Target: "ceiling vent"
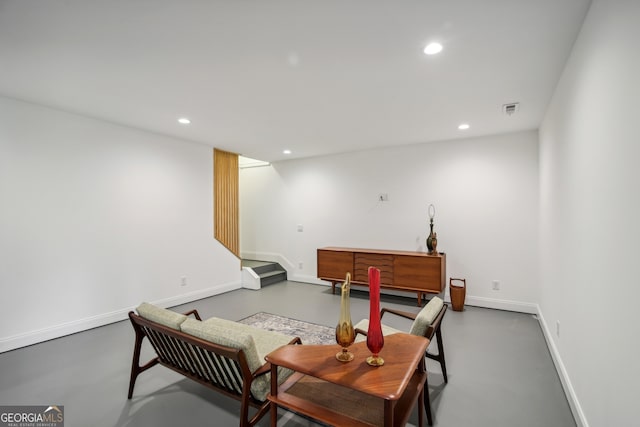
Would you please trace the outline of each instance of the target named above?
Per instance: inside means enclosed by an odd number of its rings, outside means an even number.
[[[518,112],[519,108],[519,103],[511,103],[507,104],[503,104],[502,109],[503,113],[507,115],[508,116],[510,116]]]

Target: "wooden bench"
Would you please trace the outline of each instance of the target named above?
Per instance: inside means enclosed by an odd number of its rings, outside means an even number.
[[[261,359],[257,362],[255,348],[250,348],[254,338],[245,339],[249,347],[242,345],[223,345],[195,335],[201,334],[176,329],[176,323],[168,326],[141,316],[131,311],[129,317],[135,332],[135,342],[128,396],[131,400],[137,377],[143,372],[158,364],[162,365],[203,385],[233,398],[241,402],[240,419],[240,426],[254,426],[270,408],[266,396],[270,388],[270,364]],[[232,326],[235,322],[212,319],[202,321],[197,311],[193,310],[183,315],[156,307],[152,309],[164,310],[179,316],[193,315],[196,319],[187,319],[178,327],[186,329],[184,325],[189,324],[192,329],[199,330],[217,331],[226,325]],[[232,332],[231,342],[239,336],[251,336],[251,329],[256,330],[264,351],[270,352],[265,348],[265,342],[274,337],[272,351],[281,346],[284,338],[291,338],[274,332],[259,330],[246,325],[235,324],[249,333]],[[143,365],[139,365],[142,342],[146,336],[157,355]],[[278,376],[278,383],[282,383],[292,373],[282,369]],[[292,338],[283,344],[301,344],[300,338]],[[249,406],[258,408],[253,417],[249,418]]]

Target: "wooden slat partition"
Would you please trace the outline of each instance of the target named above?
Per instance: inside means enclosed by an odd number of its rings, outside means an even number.
[[[214,236],[219,241],[233,253],[240,258],[239,237],[239,179],[238,156],[237,154],[214,149]]]

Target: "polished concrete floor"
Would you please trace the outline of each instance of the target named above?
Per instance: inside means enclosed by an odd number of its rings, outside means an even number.
[[[115,426],[166,427],[183,426],[238,426],[239,403],[157,365],[138,378],[133,398],[126,400],[134,335],[128,320],[117,323],[24,348],[0,354],[0,405],[64,405],[66,427]],[[483,426],[553,427],[576,426],[537,320],[533,315],[470,307],[462,312],[448,311],[443,322],[443,333],[449,380],[445,386],[438,362],[428,360],[429,387],[435,419],[433,424],[440,427]],[[237,290],[174,308],[180,312],[196,307],[204,318],[214,316],[235,320],[263,311],[329,326],[335,325],[339,315],[339,294],[332,295],[329,287],[292,282],[283,282],[258,290]],[[351,301],[351,312],[354,323],[368,316],[368,294],[353,290]],[[382,296],[382,305],[417,312],[414,297]],[[287,427],[316,426],[312,422],[282,411],[278,425]],[[385,316],[383,321],[391,326],[408,329],[409,321]],[[270,423],[268,414],[258,424],[265,427]],[[409,421],[417,426],[417,409]],[[148,348],[145,356],[152,356]]]

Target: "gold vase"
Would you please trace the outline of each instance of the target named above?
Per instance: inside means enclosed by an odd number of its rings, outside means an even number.
[[[355,331],[351,320],[350,311],[350,303],[349,299],[350,289],[350,273],[347,272],[345,281],[341,287],[341,300],[340,317],[335,331],[336,341],[342,347],[342,351],[336,354],[336,359],[342,362],[348,362],[354,359],[353,353],[349,352],[348,347],[355,341]]]

